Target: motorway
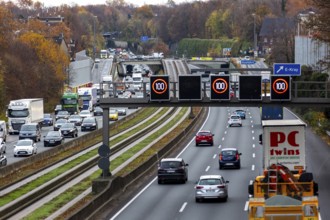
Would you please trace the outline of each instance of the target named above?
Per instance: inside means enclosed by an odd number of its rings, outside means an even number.
[[[215,144],[213,147],[205,146],[196,147],[192,139],[191,141],[178,156],[184,158],[189,165],[189,175],[187,184],[166,184],[158,185],[155,177],[150,183],[146,183],[146,187],[141,192],[136,192],[136,196],[132,200],[127,202],[119,212],[110,214],[107,218],[110,219],[158,220],[187,219],[231,219],[235,220],[242,219],[247,219],[248,186],[256,175],[262,174],[262,147],[258,142],[258,137],[261,132],[260,112],[258,108],[244,108],[247,112],[247,119],[243,120],[243,127],[227,127],[227,117],[236,109],[231,107],[223,108],[211,107],[208,117],[201,129],[210,129],[214,134]],[[329,207],[330,190],[327,188],[330,177],[329,166],[330,168],[330,150],[328,145],[321,140],[307,128],[306,137],[306,146],[308,171],[313,172],[314,178],[319,184],[320,203],[322,219],[330,219],[330,210],[325,207]],[[227,202],[208,201],[201,203],[196,203],[194,195],[194,186],[199,176],[206,174],[219,174],[223,175],[225,179],[230,181],[229,186],[229,198]],[[242,166],[240,170],[233,169],[219,170],[218,159],[218,154],[223,147],[237,147],[242,154],[241,158]],[[287,119],[292,119],[296,117],[285,109],[284,117]]]

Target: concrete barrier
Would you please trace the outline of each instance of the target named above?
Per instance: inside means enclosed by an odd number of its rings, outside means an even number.
[[[183,130],[173,139],[168,143],[156,154],[152,156],[142,164],[131,172],[124,176],[113,176],[106,179],[100,179],[93,181],[93,187],[98,188],[97,184],[103,185],[101,187],[107,186],[104,190],[97,195],[93,200],[71,215],[68,219],[72,220],[89,219],[96,219],[97,216],[105,210],[105,207],[109,207],[116,198],[120,194],[124,193],[129,186],[150,171],[155,168],[160,158],[165,157],[174,149],[180,144],[182,139],[189,135],[192,129],[200,120],[197,119],[203,119],[206,114],[205,108],[202,108],[187,128]],[[94,192],[98,192],[98,189],[93,189]]]

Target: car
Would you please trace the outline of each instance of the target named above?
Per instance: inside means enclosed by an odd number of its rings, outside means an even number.
[[[0,138],[0,154],[5,154],[6,152],[6,144],[4,140],[5,139]]]
[[[229,127],[234,126],[232,125],[237,125],[241,127],[242,125],[241,117],[239,115],[235,114],[230,116],[228,121]]]
[[[37,152],[37,146],[33,139],[23,139],[22,140],[18,140],[16,144],[14,146],[14,157],[20,156],[24,156],[36,154]]]
[[[3,154],[0,153],[0,167],[8,165],[7,164],[7,157]]]
[[[118,111],[118,115],[121,116],[126,116],[127,112],[125,108],[118,108],[117,111]]]
[[[229,181],[226,181],[223,176],[219,175],[201,175],[195,186],[195,200],[196,202],[200,202],[204,200],[205,199],[220,199],[226,201],[227,201],[228,197],[228,185]]]
[[[214,134],[211,131],[207,130],[202,130],[198,132],[195,137],[195,142],[196,146],[200,145],[201,144],[208,144],[212,146],[213,146],[214,142],[213,143],[213,138]]]
[[[51,146],[55,146],[60,145],[64,143],[64,138],[61,132],[59,130],[57,131],[49,131],[46,135],[45,137],[44,135],[44,147]]]
[[[100,63],[100,59],[99,58],[95,58],[95,62],[94,60],[95,63]]]
[[[59,110],[55,117],[56,120],[61,118],[68,119],[70,115],[71,114],[67,111],[61,110],[60,112]]]
[[[98,128],[98,123],[96,118],[94,117],[87,117],[85,118],[84,118],[82,123],[81,126],[81,131],[92,130],[97,130]]]
[[[51,114],[47,113],[45,114],[44,115],[42,123],[42,126],[53,126],[53,118]]]
[[[56,116],[58,112],[62,110],[62,105],[56,105],[54,111],[54,112]]]
[[[109,112],[109,120],[112,121],[117,121],[118,119],[118,111],[115,109],[110,109]]]
[[[64,137],[78,137],[78,130],[75,124],[73,123],[71,123],[67,122],[69,123],[65,123],[60,127],[60,131]]]
[[[62,125],[68,122],[68,120],[66,119],[61,118],[61,119],[56,120],[56,121],[53,128],[55,128],[52,130],[56,131],[60,129]]]
[[[97,106],[94,108],[93,115],[96,116],[102,116],[103,114],[103,109],[101,107]]]
[[[188,164],[181,158],[162,158],[158,165],[158,172],[157,176],[158,180],[158,184],[164,183],[166,181],[179,181],[183,183],[186,183],[188,179]]]
[[[87,117],[91,117],[94,115],[88,110],[83,110],[79,113],[79,117],[80,116],[83,118]]]
[[[239,169],[241,168],[241,164],[240,157],[242,154],[238,152],[238,149],[236,148],[223,148],[220,153],[219,156],[219,169],[223,169],[225,167],[233,167]]]
[[[22,125],[20,130],[19,133],[19,139],[23,139],[30,138],[37,142],[41,141],[41,137],[42,133],[40,124],[38,123],[27,123]]]
[[[235,114],[239,115],[241,119],[246,119],[246,114],[245,110],[239,109],[238,109],[234,111],[234,115]]]
[[[82,123],[83,118],[79,115],[75,114],[71,115],[70,116],[68,119],[68,122],[73,123],[77,126],[80,126]]]

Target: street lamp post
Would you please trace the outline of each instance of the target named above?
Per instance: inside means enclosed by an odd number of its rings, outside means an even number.
[[[95,28],[96,30],[95,25],[95,21],[97,17],[98,16],[93,16],[93,34],[94,38],[93,45],[93,59],[95,62],[96,54],[96,36],[95,31],[96,33]]]
[[[257,51],[257,42],[256,27],[256,15],[254,12],[252,15],[254,19],[254,56],[257,56],[257,54],[255,54]]]

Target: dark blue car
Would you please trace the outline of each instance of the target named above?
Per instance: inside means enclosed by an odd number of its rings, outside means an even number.
[[[51,114],[44,114],[44,117],[42,123],[43,126],[53,126],[53,116],[52,118]]]
[[[239,151],[235,148],[223,148],[220,153],[219,156],[219,169],[222,169],[226,167],[233,167],[239,169],[241,168],[241,164],[240,157],[242,154],[238,152]]]
[[[235,112],[234,113],[240,116],[241,119],[245,119],[246,117],[246,112],[243,110],[238,109],[240,110],[235,110]]]

